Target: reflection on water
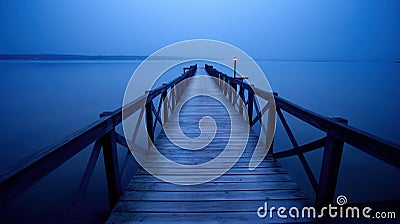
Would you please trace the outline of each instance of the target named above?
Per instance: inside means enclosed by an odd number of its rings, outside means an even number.
[[[1,135],[0,169],[4,169],[24,157],[97,119],[99,112],[116,109],[121,106],[126,84],[139,62],[95,62],[91,61],[49,62],[9,62],[0,62]],[[391,63],[337,62],[264,62],[258,62],[267,76],[273,89],[286,99],[327,116],[340,116],[349,120],[349,124],[400,144],[400,134],[396,129],[400,124],[398,117],[400,106],[397,102],[400,95],[400,64]],[[400,199],[399,171],[353,148],[345,146],[339,177],[337,194],[345,194],[351,201]],[[25,214],[25,218],[41,218],[50,211],[58,217],[64,214],[70,197],[78,185],[89,156],[90,151],[86,150],[34,186],[2,212],[12,216],[16,212]],[[88,200],[81,206],[101,210],[107,209],[106,191],[102,160],[100,158],[86,196]],[[294,118],[286,117],[299,143],[304,143],[322,137],[321,133]],[[296,158],[279,160],[304,189],[311,189],[298,160]],[[276,150],[290,148],[290,143],[278,120],[276,139]],[[307,154],[307,158],[318,178],[322,150]],[[178,74],[183,72],[179,69],[175,69]],[[170,78],[165,76],[161,83]],[[312,190],[306,190],[310,195]]]

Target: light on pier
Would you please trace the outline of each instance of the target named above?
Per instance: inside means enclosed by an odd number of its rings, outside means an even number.
[[[237,59],[236,55],[233,59],[234,63],[234,73],[233,77],[236,78],[236,67]]]

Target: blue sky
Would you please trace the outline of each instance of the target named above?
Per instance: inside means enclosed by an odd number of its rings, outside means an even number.
[[[396,60],[400,59],[400,0],[374,0],[298,1],[272,1],[141,1],[100,0],[92,1],[64,0],[66,1],[44,0],[0,0],[0,54],[49,53],[75,54],[134,55],[147,55],[166,45],[183,40],[197,38],[215,39],[233,44],[245,51],[257,59],[297,59],[301,60],[316,59]]]

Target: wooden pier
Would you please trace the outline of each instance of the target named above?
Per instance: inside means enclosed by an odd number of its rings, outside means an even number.
[[[241,223],[292,222],[306,222],[314,220],[306,219],[280,218],[274,215],[262,219],[257,216],[257,210],[267,202],[269,207],[300,207],[313,205],[319,207],[335,202],[334,198],[344,143],[348,144],[371,156],[400,169],[400,146],[351,126],[342,118],[329,118],[306,109],[279,96],[265,91],[242,80],[228,76],[208,65],[203,69],[195,65],[184,69],[184,73],[171,81],[140,96],[125,107],[111,112],[102,113],[99,120],[26,158],[0,174],[0,206],[5,205],[87,147],[91,147],[91,154],[76,195],[74,202],[78,202],[86,190],[101,151],[103,151],[110,209],[108,219],[102,221],[110,223],[173,223],[178,222]],[[235,135],[242,130],[250,130],[245,150],[237,163],[223,175],[210,181],[197,185],[178,185],[160,180],[139,167],[131,176],[132,180],[125,187],[122,183],[121,177],[124,171],[125,163],[121,166],[117,154],[117,145],[127,148],[126,154],[128,159],[132,157],[126,139],[115,129],[125,118],[137,114],[137,122],[133,137],[134,144],[140,124],[145,123],[150,142],[165,156],[176,162],[191,165],[204,163],[219,155],[229,137],[238,143],[244,140]],[[248,166],[254,150],[264,146],[255,144],[259,138],[252,128],[260,124],[266,109],[259,107],[259,100],[275,101],[277,116],[282,123],[293,147],[285,150],[276,150],[279,146],[273,145],[266,157],[256,169],[251,171]],[[185,150],[171,143],[166,133],[176,135],[178,119],[183,116],[180,127],[187,136],[195,138],[199,134],[198,121],[204,115],[212,116],[217,126],[216,141],[212,141],[205,149],[194,151]],[[199,177],[215,175],[219,167],[209,169],[203,168],[195,170],[175,169],[156,158],[151,147],[145,154],[147,166],[153,167],[158,176],[172,176],[175,182],[183,183],[196,181]],[[301,163],[315,193],[315,201],[310,201],[276,159],[297,156]],[[303,145],[299,144],[285,117],[289,115],[293,116],[327,134],[325,136]],[[315,177],[303,154],[318,149],[323,149],[322,164],[319,177]],[[196,97],[183,104],[190,96],[204,88],[212,96],[225,106],[207,97]],[[240,151],[240,147],[230,147],[230,151],[234,156]],[[232,123],[226,123],[227,113],[231,115]],[[161,126],[165,128],[159,135],[155,130]],[[228,136],[228,130],[234,130],[232,136]],[[175,109],[182,107],[179,115]],[[193,142],[201,146],[204,142]],[[373,206],[375,202],[369,202],[368,206]],[[187,141],[178,137],[177,141]],[[202,114],[205,110],[209,114]],[[205,134],[209,131],[206,127]]]
[[[139,169],[117,203],[107,223],[140,222],[147,223],[202,222],[211,223],[215,222],[238,223],[265,223],[265,219],[257,217],[257,209],[267,201],[270,206],[300,207],[312,205],[311,202],[293,181],[289,175],[270,154],[256,170],[249,171],[249,163],[258,139],[257,135],[251,130],[246,149],[239,161],[227,173],[212,181],[198,185],[179,185],[162,181],[148,173],[143,169]],[[188,98],[202,92],[207,92],[209,96],[224,102],[224,105],[231,105],[226,108],[208,97],[198,96],[187,102],[181,109],[181,113],[174,112],[164,125],[165,131],[175,133],[179,131],[178,123],[179,117],[184,117],[184,121],[180,122],[180,126],[196,127],[200,117],[206,114],[214,118],[216,123],[220,125],[218,131],[222,133],[216,137],[219,141],[213,141],[204,149],[193,151],[182,149],[170,142],[164,131],[155,141],[155,146],[169,159],[184,164],[200,164],[209,161],[218,155],[224,147],[224,141],[247,141],[247,139],[241,139],[243,131],[248,124],[230,102],[210,76],[206,76],[206,71],[200,68],[195,76],[191,79],[180,101],[185,103]],[[157,167],[157,175],[172,175],[179,182],[190,182],[204,175],[213,175],[220,170],[216,167],[209,167],[209,169],[172,169],[156,159],[149,153],[147,166]],[[233,144],[237,146],[226,149],[234,154],[241,152],[240,144]],[[196,128],[187,129],[185,134],[190,136],[199,132]],[[229,119],[225,110],[230,110],[232,126],[225,120]],[[230,136],[231,129],[235,131],[234,136]],[[202,141],[192,143],[203,145]],[[188,141],[182,138],[176,141]],[[278,221],[277,216],[273,221]],[[178,109],[182,106],[178,103]]]

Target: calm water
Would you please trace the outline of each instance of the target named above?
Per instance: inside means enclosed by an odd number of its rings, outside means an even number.
[[[91,61],[49,62],[0,62],[1,134],[0,169],[4,169],[26,156],[97,119],[100,112],[115,109],[121,106],[126,84],[140,62],[95,62]],[[391,63],[307,62],[261,62],[259,64],[266,74],[273,89],[282,96],[298,104],[327,116],[339,116],[349,119],[349,124],[400,144],[400,133],[396,130],[400,125],[398,100],[400,96],[400,64]],[[47,217],[60,217],[68,209],[90,154],[90,150],[85,150],[51,174],[18,198],[6,209],[1,212],[6,214],[3,221],[10,221],[15,214],[26,220],[51,220]],[[346,145],[340,170],[337,194],[345,194],[350,201],[400,199],[399,185],[400,171]],[[106,189],[101,157],[85,198],[77,210],[84,212],[107,210]],[[286,117],[299,143],[307,143],[324,135],[290,116]],[[299,161],[295,158],[280,160],[281,164],[287,169],[308,194],[312,197],[311,188]],[[290,143],[278,120],[276,139],[276,150],[290,148]],[[322,152],[321,150],[306,155],[318,178]]]

